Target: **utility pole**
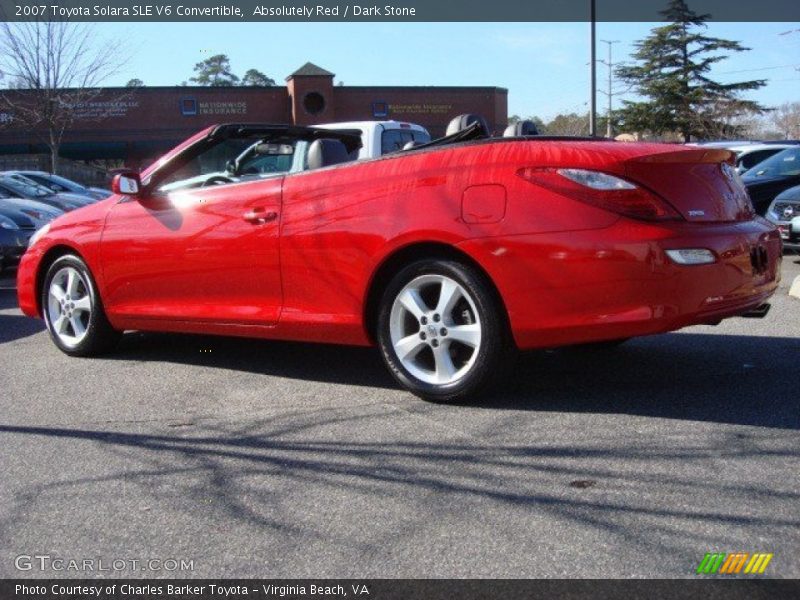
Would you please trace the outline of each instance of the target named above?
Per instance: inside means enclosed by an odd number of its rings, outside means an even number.
[[[590,136],[596,136],[596,110],[597,106],[596,85],[596,0],[590,0],[590,95],[589,128]]]
[[[602,60],[602,59],[598,61],[608,66],[608,92],[600,92],[607,95],[608,99],[607,120],[606,137],[611,138],[613,134],[611,121],[613,109],[613,68],[614,64],[612,60],[612,45],[621,42],[618,40],[599,40],[608,45],[608,61]]]

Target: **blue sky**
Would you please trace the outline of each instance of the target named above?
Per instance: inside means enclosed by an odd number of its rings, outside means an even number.
[[[149,85],[174,85],[190,78],[195,63],[219,52],[229,55],[234,72],[241,75],[249,68],[257,68],[282,84],[284,77],[308,60],[333,72],[347,85],[422,85],[497,86],[509,88],[509,114],[535,115],[548,119],[561,112],[587,111],[589,26],[585,23],[336,23],[164,23],[142,24],[103,23],[95,25],[98,37],[123,40],[130,57],[127,66],[107,84],[120,86],[135,76]],[[768,86],[748,96],[770,106],[800,100],[800,31],[779,35],[786,31],[800,29],[800,23],[710,23],[707,34],[739,41],[753,49],[718,64],[715,74],[722,81],[762,78],[769,79]],[[655,23],[598,23],[597,38],[622,42],[613,46],[614,61],[628,60],[633,42],[646,36]],[[598,87],[607,88],[607,69],[598,64]],[[598,94],[598,110],[605,110],[606,96]],[[598,43],[598,58],[606,58],[606,45]]]

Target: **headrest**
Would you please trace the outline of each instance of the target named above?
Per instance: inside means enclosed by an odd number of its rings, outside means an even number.
[[[309,147],[307,158],[307,169],[315,169],[347,162],[353,160],[354,156],[347,152],[345,145],[339,140],[326,138],[315,140]]]
[[[402,150],[409,150],[415,147],[422,145],[423,144],[419,141],[415,140],[410,140],[403,145]]]
[[[534,122],[529,120],[524,120],[509,125],[505,130],[502,137],[534,136],[539,135],[538,128]]]
[[[463,114],[456,117],[450,121],[447,127],[445,135],[447,136],[452,135],[467,128],[474,123],[479,122],[482,134],[488,137],[490,134],[488,125],[486,121],[482,116],[473,114]]]

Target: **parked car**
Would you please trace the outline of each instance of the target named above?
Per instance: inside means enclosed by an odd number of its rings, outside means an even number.
[[[536,137],[489,138],[482,121],[460,118],[453,134],[415,148],[365,160],[353,160],[362,136],[310,127],[239,124],[215,125],[190,138],[142,173],[120,173],[113,179],[113,197],[60,218],[34,236],[18,270],[18,302],[26,315],[43,317],[54,344],[68,355],[87,356],[109,351],[125,330],[175,331],[377,346],[390,372],[403,386],[425,398],[448,402],[472,397],[509,369],[515,350],[617,340],[668,331],[742,315],[764,316],[780,278],[781,239],[776,227],[755,216],[728,151],[583,139]],[[299,141],[309,143],[305,170],[271,177],[168,192],[164,186],[211,171],[254,144],[283,144],[296,148]]]
[[[431,136],[425,128],[413,123],[390,120],[386,121],[357,121],[337,123],[329,123],[316,125],[320,128],[343,131],[357,131],[361,137],[362,145],[358,152],[358,160],[374,158],[404,149],[409,144],[423,144],[431,141]]]
[[[782,150],[758,164],[743,174],[742,178],[756,211],[760,215],[764,215],[772,202],[778,194],[792,187],[800,185],[800,145]]]
[[[35,228],[43,227],[57,217],[65,212],[50,205],[37,201],[21,198],[17,198],[10,195],[2,189],[0,189],[0,205],[20,212],[24,214],[33,221]]]
[[[0,201],[0,272],[7,268],[18,264],[27,247],[29,239],[36,229],[33,221],[30,217],[13,207],[7,205]]]
[[[731,146],[726,148],[736,153],[736,159],[735,163],[737,171],[741,174],[770,157],[785,149],[795,147],[794,144],[765,143],[761,144],[752,144],[737,146]]]
[[[19,175],[8,175],[3,172],[0,176],[0,191],[10,196],[28,199],[43,203],[66,212],[92,204],[93,200],[78,195],[53,192],[49,189]]]
[[[785,249],[800,251],[800,186],[795,186],[782,192],[772,201],[765,216],[778,227],[782,238]]]
[[[95,187],[88,187],[61,176],[41,171],[31,171],[24,170],[16,172],[57,193],[70,193],[88,197],[98,201],[111,195],[111,190]]]

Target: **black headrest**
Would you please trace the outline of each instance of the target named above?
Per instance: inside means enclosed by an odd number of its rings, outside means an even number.
[[[338,140],[325,138],[316,140],[311,143],[308,150],[307,161],[307,169],[315,169],[338,164],[354,160],[355,157],[348,152],[344,144]]]
[[[503,137],[535,136],[540,134],[536,125],[533,121],[525,120],[508,125],[503,134]]]
[[[478,122],[482,131],[482,134],[488,137],[490,134],[488,124],[482,116],[473,114],[462,114],[452,119],[448,124],[445,135],[448,136],[459,132],[465,129],[474,123]]]

